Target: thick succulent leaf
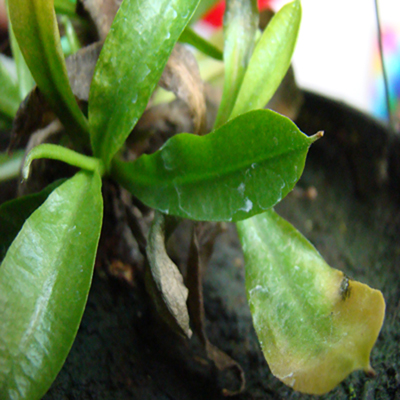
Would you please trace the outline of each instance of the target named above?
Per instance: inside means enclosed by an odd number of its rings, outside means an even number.
[[[75,100],[69,84],[55,13],[53,0],[10,0],[8,5],[14,33],[26,62],[38,86],[51,106],[67,129],[69,134],[77,141],[82,142],[88,133],[88,126],[87,121]]]
[[[275,92],[289,68],[296,41],[301,19],[301,8],[300,1],[297,0],[284,6],[272,19],[263,33],[255,48],[243,80],[231,117],[231,119],[242,113],[255,109],[264,108]]]
[[[124,0],[120,6],[102,50],[95,70],[89,98],[89,117],[92,135],[91,140],[95,157],[102,158],[107,166],[115,154],[121,147],[145,109],[151,95],[160,78],[165,65],[174,46],[191,17],[197,5],[200,0],[160,0],[149,2],[139,2],[135,0]]]
[[[0,224],[1,228],[0,233],[0,261],[2,261],[10,245],[21,229],[25,221],[37,208],[43,204],[52,191],[66,180],[62,179],[55,182],[48,186],[40,192],[28,195],[5,202],[0,207]]]
[[[187,306],[188,290],[183,282],[183,278],[178,268],[173,262],[168,255],[165,247],[167,223],[166,218],[162,213],[156,212],[149,234],[147,247],[146,249],[148,264],[146,271],[146,286],[147,290],[151,296],[159,314],[172,330],[189,338],[192,334],[189,324],[189,315]]]
[[[242,83],[248,64],[254,48],[255,40],[255,36],[258,26],[259,14],[256,0],[228,0],[226,6],[224,17],[224,59],[225,73],[223,93],[221,102],[215,124],[215,127],[219,127],[229,119]]]
[[[150,155],[143,155],[135,161],[130,163],[115,161],[112,172],[115,178],[132,193],[149,206],[169,214],[196,220],[217,221],[236,221],[250,217],[271,207],[283,198],[293,187],[302,174],[308,147],[317,137],[307,137],[287,118],[268,110],[256,110],[241,116],[231,121],[209,134],[202,137],[188,134],[180,134],[173,137],[158,151]]]
[[[371,350],[377,338],[383,322],[385,305],[381,292],[370,288],[366,285],[349,279],[340,271],[330,268],[311,244],[287,222],[277,215],[272,209],[267,212],[237,224],[246,262],[246,289],[255,328],[265,356],[273,374],[288,385],[299,391],[314,394],[322,394],[332,389],[354,370],[362,369],[368,372],[372,371],[369,360]]]
[[[7,117],[10,121],[14,118],[19,106],[20,101],[19,96],[18,90],[18,86],[15,80],[10,73],[5,65],[3,58],[0,58],[0,85],[1,89],[0,94],[0,114]]]
[[[94,262],[101,228],[102,212],[101,180],[99,175],[86,172],[80,172],[54,190],[44,203],[29,217],[9,249],[0,267],[0,384],[0,399],[40,399],[48,389],[62,366],[73,343],[85,306],[92,277]]]

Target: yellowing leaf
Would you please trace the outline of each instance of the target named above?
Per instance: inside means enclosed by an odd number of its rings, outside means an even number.
[[[349,279],[340,271],[330,268],[311,244],[286,221],[271,210],[237,224],[244,251],[246,266],[246,289],[255,328],[265,356],[273,374],[286,384],[294,389],[305,393],[320,394],[328,392],[355,370],[362,369],[368,372],[373,372],[369,360],[371,350],[377,338],[383,322],[385,305],[381,292],[370,288],[366,285]]]

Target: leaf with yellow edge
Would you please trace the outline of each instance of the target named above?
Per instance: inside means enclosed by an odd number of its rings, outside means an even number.
[[[385,303],[381,292],[348,278],[340,271],[329,267],[316,250],[293,226],[279,216],[272,210],[238,223],[237,225],[244,252],[246,267],[246,289],[255,328],[265,356],[273,374],[286,384],[296,390],[311,394],[322,394],[328,392],[355,370],[360,369],[372,373],[369,357],[382,325],[384,317]]]

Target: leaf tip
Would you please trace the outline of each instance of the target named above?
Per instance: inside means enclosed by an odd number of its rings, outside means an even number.
[[[367,377],[370,378],[375,378],[377,374],[376,374],[375,370],[370,366],[372,365],[368,365],[368,367],[364,369],[364,371]]]
[[[30,171],[30,167],[33,160],[29,153],[28,155],[24,161],[21,173],[22,175],[22,180],[24,181],[28,179]]]
[[[324,131],[318,131],[317,133],[309,137],[309,138],[311,142],[311,144],[318,140],[324,136]]]

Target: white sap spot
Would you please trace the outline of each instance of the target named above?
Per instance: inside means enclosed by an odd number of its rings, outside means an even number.
[[[297,265],[295,265],[294,268],[295,270],[299,270],[301,268]]]
[[[252,289],[249,291],[249,295],[251,296],[256,293],[259,292],[263,293],[267,293],[269,292],[267,288],[260,286],[262,285],[258,285],[256,286]]]
[[[238,190],[238,192],[242,195],[244,194],[245,186],[246,185],[242,182],[239,186],[237,190]]]
[[[143,70],[140,75],[140,78],[136,80],[138,81],[136,82],[140,82],[144,81],[144,79],[148,76],[151,71],[147,65],[143,65]]]
[[[288,386],[293,387],[295,385],[296,379],[293,378],[294,379],[290,379],[290,380],[285,382]],[[288,378],[292,378],[293,376],[294,373],[293,372],[285,376],[281,377],[277,376],[280,380],[287,380]]]
[[[175,167],[174,162],[174,158],[173,156],[171,157],[169,152],[168,151],[165,151],[161,152],[161,158],[162,158],[165,169],[170,171],[174,169]]]
[[[170,35],[171,36],[169,31],[168,31],[165,37],[166,40],[170,39]]]
[[[135,104],[138,98],[138,93],[135,93],[135,94],[132,99],[131,102],[133,104]]]
[[[253,204],[251,200],[247,198],[245,200],[245,206],[239,209],[246,212],[248,212],[253,208]]]
[[[255,164],[254,162],[251,166],[252,169],[255,169],[257,166],[256,162]]]

